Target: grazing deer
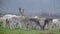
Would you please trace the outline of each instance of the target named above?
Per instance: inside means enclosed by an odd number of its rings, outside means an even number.
[[[49,18],[46,18],[44,21],[44,25],[42,26],[42,30],[44,30],[45,26],[50,23],[51,23],[53,19]]]

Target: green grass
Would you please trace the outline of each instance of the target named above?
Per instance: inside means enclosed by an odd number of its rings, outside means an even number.
[[[60,30],[59,29],[55,30],[43,30],[45,31],[41,30],[30,30],[18,29],[12,29],[4,28],[0,27],[0,34],[60,34]]]
[[[0,26],[0,34],[60,34],[60,29],[52,30],[31,30],[19,29],[15,29],[3,28]],[[1,22],[0,24],[1,26]]]

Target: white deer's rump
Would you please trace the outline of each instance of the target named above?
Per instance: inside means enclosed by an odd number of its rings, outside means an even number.
[[[60,23],[59,19],[53,19],[52,23],[50,24],[52,24],[52,28],[59,28],[60,27]]]
[[[5,27],[6,25],[6,18],[0,17],[0,21],[2,22],[2,26]]]

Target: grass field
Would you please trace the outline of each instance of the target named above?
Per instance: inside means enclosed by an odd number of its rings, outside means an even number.
[[[29,29],[26,30],[21,28],[19,29],[14,29],[4,28],[0,27],[0,34],[60,34],[60,29],[55,29],[57,30],[53,29],[55,30],[31,30],[33,29],[27,30]],[[1,25],[0,24],[0,26],[1,26]]]
[[[0,34],[60,34],[60,30],[59,29],[55,30],[43,30],[45,31],[41,30],[30,30],[18,29],[12,29],[4,28],[0,27]]]

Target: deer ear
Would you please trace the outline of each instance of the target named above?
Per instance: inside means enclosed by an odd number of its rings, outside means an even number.
[[[24,16],[24,9],[20,8],[19,7],[19,11],[20,15]]]

